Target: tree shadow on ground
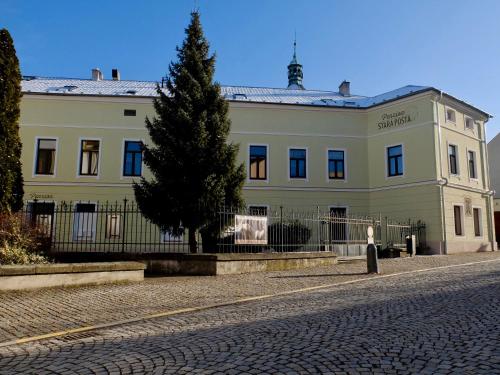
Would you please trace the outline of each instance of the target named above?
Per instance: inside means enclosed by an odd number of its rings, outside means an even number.
[[[8,348],[7,352],[0,352],[0,374],[23,372],[36,373],[47,367],[82,372],[130,371],[134,373],[219,372],[225,373],[233,369],[237,372],[248,372],[251,368],[263,373],[278,369],[282,372],[319,373],[327,371],[353,371],[361,367],[389,371],[432,372],[433,360],[457,362],[457,351],[463,354],[459,361],[472,366],[485,365],[484,373],[491,373],[495,364],[494,342],[499,340],[497,317],[500,313],[500,304],[494,302],[500,294],[500,271],[479,274],[456,269],[457,276],[440,273],[420,275],[409,280],[405,277],[374,280],[367,284],[291,295],[260,301],[228,306],[125,325],[95,332],[94,337],[57,339]],[[470,352],[476,353],[480,346],[482,356],[476,363]]]

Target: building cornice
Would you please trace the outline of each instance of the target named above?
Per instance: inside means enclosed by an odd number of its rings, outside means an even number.
[[[43,100],[55,100],[68,101],[91,102],[121,103],[134,104],[140,103],[141,104],[152,104],[152,101],[156,98],[147,96],[116,96],[77,94],[61,94],[43,93],[39,93],[23,92],[23,98],[25,97],[30,99]]]

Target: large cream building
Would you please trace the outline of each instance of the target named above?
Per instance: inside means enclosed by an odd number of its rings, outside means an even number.
[[[390,216],[394,218],[423,220],[427,226],[427,244],[437,253],[496,250],[493,220],[493,200],[490,185],[485,138],[485,125],[490,115],[433,87],[407,86],[372,97],[350,94],[349,82],[342,82],[338,92],[307,90],[302,86],[302,67],[294,57],[289,66],[288,88],[265,88],[222,86],[222,94],[230,102],[231,140],[240,144],[239,160],[248,168],[244,194],[247,205],[269,207],[286,206],[304,210],[319,207],[341,215],[347,213]],[[22,84],[21,130],[26,198],[50,201],[97,202],[133,199],[132,181],[147,172],[142,164],[139,142],[149,142],[143,119],[155,116],[152,104],[156,83],[120,80],[118,71],[113,71],[113,79],[105,80],[99,70],[93,70],[92,79],[65,79],[24,77]]]

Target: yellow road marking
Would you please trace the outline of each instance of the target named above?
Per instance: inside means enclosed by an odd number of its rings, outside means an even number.
[[[257,301],[271,298],[317,290],[357,283],[377,279],[386,278],[409,274],[426,272],[435,270],[453,268],[500,261],[500,259],[495,259],[443,266],[387,274],[370,276],[342,282],[326,284],[303,288],[271,294],[243,298],[221,303],[195,307],[164,311],[135,318],[94,325],[79,327],[41,335],[22,338],[0,343],[0,348],[7,346],[16,345],[53,338],[64,336],[71,334],[101,329],[109,328],[121,325],[175,315],[193,312],[198,312],[203,310],[240,304],[246,302]]]
[[[21,338],[21,339],[14,340],[16,344],[20,344],[28,342],[41,340],[75,333],[83,332],[95,329],[95,326],[84,326],[86,327],[81,327],[58,332],[55,332],[37,336]]]

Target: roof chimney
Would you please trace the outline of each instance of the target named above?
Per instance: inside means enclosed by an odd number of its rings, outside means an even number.
[[[95,68],[93,69],[92,70],[92,80],[97,81],[103,80],[103,75],[99,68]]]
[[[339,93],[343,96],[350,96],[350,82],[349,82],[345,80],[339,85]]]
[[[120,78],[120,73],[118,69],[114,68],[113,70],[112,68],[112,79],[114,80],[118,80],[119,82]]]

